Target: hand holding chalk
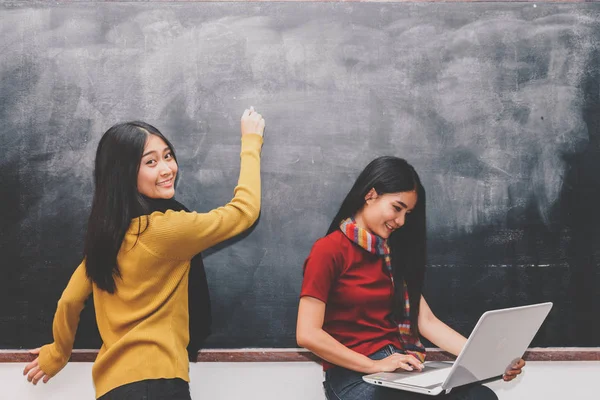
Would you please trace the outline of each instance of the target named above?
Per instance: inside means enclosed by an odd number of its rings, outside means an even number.
[[[242,136],[246,134],[257,134],[263,136],[265,125],[265,121],[261,115],[255,111],[253,107],[250,107],[250,109],[246,109],[241,118],[241,132]]]

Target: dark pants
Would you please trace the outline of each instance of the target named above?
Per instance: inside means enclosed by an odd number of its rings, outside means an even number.
[[[189,383],[179,378],[172,379],[152,379],[139,381],[123,385],[116,388],[97,399],[99,400],[191,400],[189,389]]]
[[[364,374],[339,367],[334,367],[326,372],[326,379],[323,383],[327,398],[330,400],[431,400],[435,399],[454,400],[497,400],[498,398],[492,390],[485,386],[478,384],[467,385],[453,389],[449,394],[442,394],[438,396],[432,396],[405,391],[387,388],[370,384],[363,381],[362,377]],[[394,353],[403,353],[391,345],[386,347],[370,356],[371,359],[378,360],[385,358]]]

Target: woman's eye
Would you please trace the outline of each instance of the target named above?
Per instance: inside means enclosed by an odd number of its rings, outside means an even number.
[[[146,165],[151,165],[155,163],[155,160],[148,160],[146,163]]]
[[[400,212],[401,210],[401,208],[397,206],[393,206],[395,210],[395,211]]]
[[[165,157],[167,159],[169,159],[173,157],[171,152],[170,152],[166,154]]]

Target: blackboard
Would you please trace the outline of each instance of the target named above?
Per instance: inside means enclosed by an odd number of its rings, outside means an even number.
[[[324,235],[333,216],[360,170],[374,157],[386,154],[402,156],[417,167],[428,193],[429,258],[425,295],[437,316],[466,335],[484,310],[552,300],[556,305],[532,346],[600,346],[598,270],[600,265],[600,4],[434,3],[252,3],[78,2],[52,3],[4,2],[0,7],[0,255],[0,349],[34,348],[51,340],[51,324],[57,300],[82,255],[82,242],[91,201],[93,156],[101,133],[117,121],[140,119],[156,125],[174,143],[180,162],[179,199],[190,208],[205,212],[230,200],[239,169],[239,118],[243,109],[253,104],[268,120],[263,154],[263,207],[259,223],[249,233],[204,253],[213,302],[214,332],[206,345],[211,348],[295,347],[295,325],[303,262],[315,240]],[[75,347],[96,348],[100,345],[91,305],[84,311]]]

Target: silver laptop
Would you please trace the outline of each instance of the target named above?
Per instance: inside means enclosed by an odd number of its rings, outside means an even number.
[[[447,393],[453,388],[467,384],[500,376],[523,355],[552,307],[552,302],[544,303],[485,312],[480,318],[455,362],[425,362],[423,370],[419,372],[398,371],[390,373],[379,373],[363,376],[364,380],[369,383],[381,386],[432,395],[437,395],[444,391]]]

